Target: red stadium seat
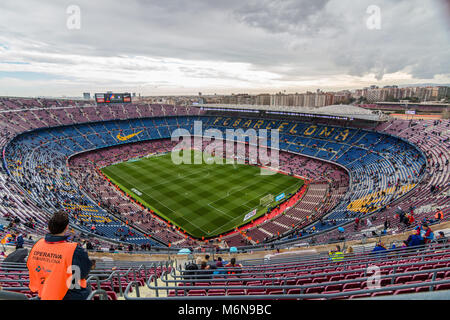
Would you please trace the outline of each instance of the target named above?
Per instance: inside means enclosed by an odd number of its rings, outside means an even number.
[[[109,300],[117,300],[117,296],[115,292],[113,291],[107,291],[107,293]]]
[[[228,289],[227,291],[227,295],[245,295],[245,290],[243,289]]]
[[[327,293],[331,291],[338,291],[338,292],[342,290],[343,286],[342,284],[335,284],[333,285],[327,285],[325,288],[324,293]]]
[[[273,290],[267,293],[270,295],[281,295],[285,294],[283,292],[283,290],[277,289],[278,290]]]
[[[226,286],[226,282],[221,282],[223,281],[218,282],[212,281],[210,285],[213,286]]]
[[[402,276],[395,278],[395,279],[394,283],[397,284],[403,284],[409,281],[411,281],[411,276]]]
[[[317,294],[322,293],[324,289],[322,288],[324,287],[310,287],[312,288],[307,288],[305,292],[305,294]]]
[[[316,277],[318,278],[314,278],[312,282],[313,283],[321,283],[326,282],[329,280],[325,277]]]
[[[339,280],[344,280],[344,277],[340,275],[338,276],[330,276],[328,281],[330,282],[341,281]]]
[[[361,282],[350,282],[352,283],[347,283],[343,284],[343,287],[342,287],[344,291],[348,289],[360,289],[361,287]]]
[[[428,279],[429,275],[427,274],[417,274],[412,276],[412,281],[426,281]]]
[[[363,294],[352,295],[348,298],[351,299],[355,299],[364,298],[371,297],[371,294],[369,293],[361,293]]]
[[[266,294],[266,290],[262,289],[247,289],[246,291],[247,295],[264,295]]]
[[[302,279],[298,279],[296,282],[296,285],[303,285],[312,283],[312,279],[310,278],[300,278]]]
[[[209,289],[207,293],[208,296],[224,296],[226,293],[225,289]]]
[[[379,292],[375,292],[371,294],[373,295],[370,296],[374,297],[381,296],[389,295],[393,295],[393,291],[383,291]]]
[[[287,294],[299,294],[301,293],[301,289],[298,289],[294,288],[292,289],[288,289]]]
[[[210,283],[208,282],[197,282],[196,281],[195,286],[201,286],[203,287],[210,286]]]
[[[354,273],[356,274],[348,274],[345,276],[345,280],[349,280],[358,278],[360,277],[359,273]]]
[[[206,290],[202,289],[192,289],[188,291],[188,296],[206,296]]]
[[[447,284],[441,284],[437,285],[435,290],[450,290],[450,283],[445,283]]]
[[[414,293],[416,292],[415,288],[408,288],[406,289],[400,289],[395,291],[394,294],[395,295],[403,294]]]

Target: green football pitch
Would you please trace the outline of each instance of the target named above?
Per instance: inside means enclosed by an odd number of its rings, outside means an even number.
[[[125,192],[164,219],[179,227],[195,238],[211,238],[232,230],[266,213],[268,208],[260,204],[261,198],[270,194],[275,197],[282,193],[294,193],[304,184],[303,180],[290,176],[278,173],[271,175],[261,175],[260,167],[241,164],[224,164],[208,164],[204,162],[200,164],[181,164],[177,165],[173,162],[170,153],[168,154],[128,161],[102,168],[102,172],[115,184]],[[245,216],[257,208],[256,215],[244,221]],[[191,159],[202,156],[202,152],[196,151],[191,153]],[[275,201],[270,205],[276,205]]]

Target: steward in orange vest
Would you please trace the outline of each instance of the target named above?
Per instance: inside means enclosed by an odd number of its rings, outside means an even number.
[[[436,212],[435,217],[436,221],[443,220],[444,216],[443,212],[444,211],[440,210]]]
[[[29,271],[30,279],[29,287],[32,292],[38,292],[38,295],[41,300],[83,300],[87,298],[91,291],[87,286],[86,279],[92,267],[93,263],[89,258],[86,252],[76,243],[68,242],[66,234],[69,224],[69,218],[67,213],[63,211],[58,211],[50,219],[48,225],[50,233],[35,243],[28,256],[27,265]]]

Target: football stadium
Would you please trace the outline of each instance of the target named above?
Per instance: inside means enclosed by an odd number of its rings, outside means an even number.
[[[447,244],[438,240],[439,230],[448,233],[450,124],[448,120],[396,120],[360,107],[339,105],[320,108],[308,114],[266,109],[207,106],[183,106],[125,103],[87,104],[81,101],[13,98],[1,98],[3,131],[3,159],[2,188],[7,209],[2,207],[2,226],[14,225],[11,230],[38,239],[47,233],[47,223],[53,211],[63,210],[69,214],[71,232],[74,240],[90,243],[90,253],[99,260],[88,281],[92,288],[92,299],[105,295],[111,299],[151,299],[161,297],[217,297],[258,295],[291,296],[296,298],[345,299],[445,290],[449,288],[450,263],[447,259]],[[229,128],[277,130],[279,138],[279,164],[272,174],[261,174],[262,163],[251,164],[251,142],[220,139],[200,140],[200,149],[195,148],[194,138],[178,153],[188,161],[177,165],[170,159],[181,137],[170,138],[175,129],[184,129],[194,137],[194,122],[201,123],[205,133],[212,128],[224,133]],[[1,284],[3,292],[13,292],[32,299],[38,294],[30,291],[26,265],[3,262]],[[228,260],[236,256],[240,266],[230,274],[226,267],[194,271],[184,268],[207,255]],[[408,247],[408,234],[424,233],[424,220],[436,236],[426,244]],[[380,284],[379,288],[367,288],[367,281],[372,275],[367,268],[373,264],[379,267]],[[227,161],[227,142],[234,152],[241,143],[246,155],[239,164],[236,158]],[[223,149],[223,154],[205,152],[214,141]],[[378,245],[385,249],[374,255],[372,248]],[[24,247],[31,246],[33,241],[25,238]]]
[[[15,44],[5,45],[0,22],[0,143],[1,151],[0,192],[0,300],[110,300],[173,302],[249,300],[253,301],[308,300],[450,300],[450,154],[450,86],[440,85],[367,87],[363,89],[307,92],[303,94],[242,94],[170,96],[152,94],[136,96],[126,84],[133,61],[122,69],[124,79],[116,81],[111,70],[111,82],[94,81],[83,83],[87,90],[96,90],[92,97],[45,97],[35,94],[9,95],[16,85],[24,90],[13,77],[36,84],[70,88],[85,78],[28,79],[35,57],[27,62],[11,62],[8,53]],[[99,70],[86,63],[86,77]],[[160,72],[159,67],[139,66],[152,72]],[[49,65],[60,62],[56,50]],[[12,66],[25,71],[1,71]],[[191,314],[187,303],[183,314]]]

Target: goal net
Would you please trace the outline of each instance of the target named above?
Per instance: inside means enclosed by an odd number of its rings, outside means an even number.
[[[271,194],[269,194],[265,196],[260,199],[260,205],[263,206],[267,206],[271,204],[274,200],[274,196]]]

